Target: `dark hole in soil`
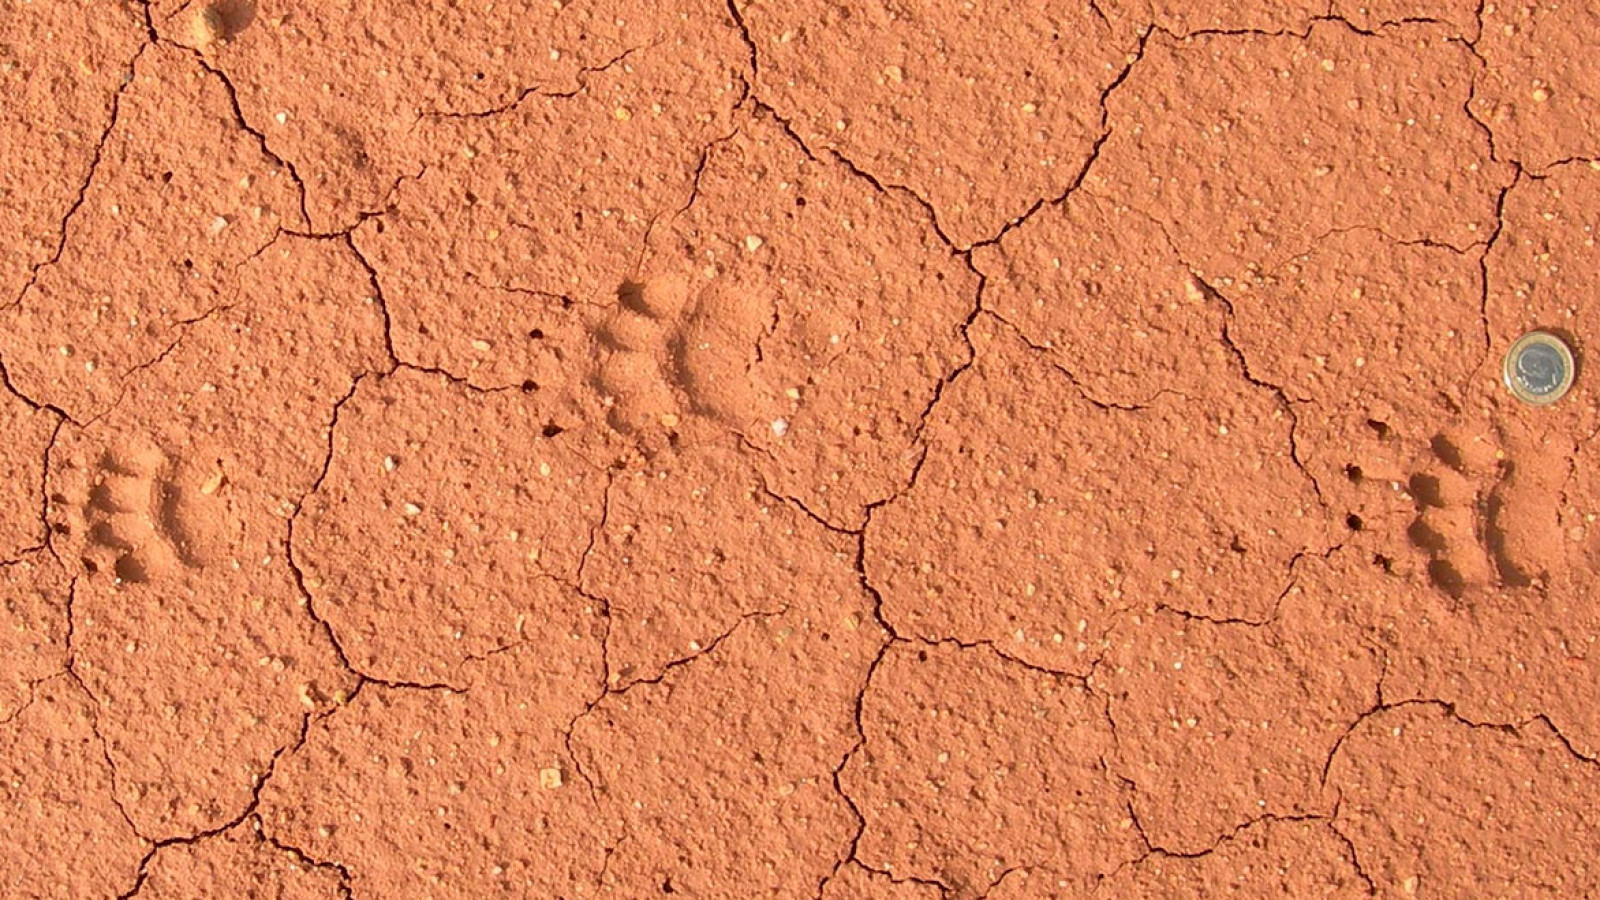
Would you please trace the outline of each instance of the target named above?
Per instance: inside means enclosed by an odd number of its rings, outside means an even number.
[[[1364,527],[1364,523],[1360,516],[1351,512],[1345,519],[1345,523],[1350,530],[1360,532]]]

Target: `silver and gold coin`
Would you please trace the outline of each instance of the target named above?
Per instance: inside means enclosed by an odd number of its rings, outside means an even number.
[[[1519,338],[1509,349],[1503,362],[1503,378],[1507,387],[1518,399],[1533,405],[1547,405],[1555,402],[1567,393],[1573,382],[1576,372],[1574,355],[1565,342],[1555,335],[1544,331],[1531,331]]]

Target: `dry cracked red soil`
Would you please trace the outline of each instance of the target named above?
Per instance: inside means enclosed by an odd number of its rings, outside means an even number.
[[[1092,0],[1086,3],[791,0],[345,0],[7,0],[0,9],[0,694],[0,894],[8,898],[655,897],[931,898],[1600,895],[1600,397],[1591,378],[1546,409],[1522,405],[1498,384],[1502,353],[1526,329],[1552,329],[1582,351],[1600,332],[1600,14],[1592,3],[1443,0]]]

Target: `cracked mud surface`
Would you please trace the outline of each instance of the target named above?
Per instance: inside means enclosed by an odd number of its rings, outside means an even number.
[[[1586,896],[1600,893],[1600,603],[1600,402],[1588,377],[1552,408],[1521,407],[1498,383],[1501,354],[1526,329],[1553,329],[1583,351],[1599,330],[1600,20],[1587,6],[1436,0],[950,4],[734,0],[353,4],[338,9],[283,0],[15,0],[0,7],[0,428],[0,892],[9,897],[799,897],[819,900],[1167,896]]]

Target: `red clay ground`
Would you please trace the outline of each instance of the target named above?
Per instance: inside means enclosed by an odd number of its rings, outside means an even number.
[[[1527,328],[1556,329],[1582,349],[1600,330],[1600,15],[1591,4],[1443,0],[1013,3],[726,0],[348,3],[8,0],[0,10],[0,428],[0,893],[7,897],[1040,897],[1600,895],[1600,399],[1590,378],[1550,409],[1521,406],[1497,382],[1502,352]]]

